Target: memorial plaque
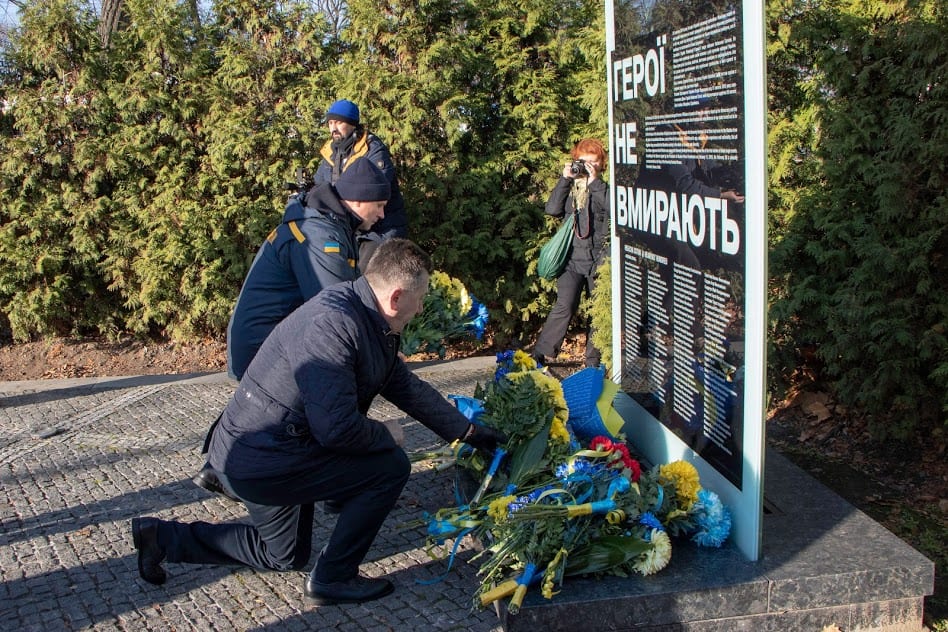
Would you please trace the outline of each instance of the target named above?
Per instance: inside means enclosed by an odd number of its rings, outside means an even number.
[[[750,495],[759,519],[762,446],[764,364],[763,359],[766,274],[764,133],[763,28],[761,8],[734,2],[637,0],[607,4],[611,179],[614,235],[612,253],[615,367],[622,391],[661,428],[662,441],[677,446],[651,458],[660,461],[675,453],[695,462],[725,489],[715,490],[745,512]]]

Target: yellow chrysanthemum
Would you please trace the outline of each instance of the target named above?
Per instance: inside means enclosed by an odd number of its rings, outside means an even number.
[[[675,486],[676,494],[684,510],[689,510],[696,500],[701,487],[698,472],[692,464],[686,461],[680,460],[659,467],[660,482],[671,483]]]
[[[670,540],[666,532],[658,529],[652,529],[650,535],[651,547],[639,560],[635,565],[635,569],[642,574],[647,576],[658,572],[665,568],[669,562],[671,557],[671,545]]]
[[[562,395],[561,389],[559,395],[554,402],[554,417],[558,420],[565,424],[568,420],[569,416],[569,409]]]
[[[491,502],[488,507],[488,516],[497,524],[507,521],[508,511],[509,504],[516,498],[512,495],[508,495],[499,498]]]
[[[554,410],[554,417],[560,420],[564,423],[568,420],[569,414],[568,408],[563,393],[562,385],[560,381],[554,377],[539,371],[533,371],[529,373],[539,389],[550,397]]]
[[[514,352],[514,355],[512,361],[514,367],[519,371],[530,371],[536,369],[537,365],[534,359],[527,353],[519,349]]]
[[[561,419],[555,417],[551,423],[550,434],[550,439],[562,443],[569,443],[570,439],[570,436],[565,424]]]

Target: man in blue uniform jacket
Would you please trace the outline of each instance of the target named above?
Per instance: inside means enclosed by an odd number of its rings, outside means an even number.
[[[265,339],[276,325],[302,304],[329,285],[358,278],[357,262],[359,254],[356,236],[357,230],[367,230],[384,216],[384,209],[391,192],[388,178],[369,161],[358,161],[333,184],[318,185],[309,190],[305,198],[291,197],[280,223],[268,236],[260,248],[246,277],[229,324],[227,334],[228,373],[239,381]],[[193,479],[196,485],[213,492],[228,495],[210,464],[206,464]],[[208,434],[208,443],[217,425],[216,420]]]
[[[228,372],[239,381],[262,343],[276,325],[294,310],[325,287],[341,281],[354,280],[359,274],[357,263],[359,255],[356,237],[357,230],[367,230],[384,217],[384,210],[391,193],[390,185],[385,175],[371,162],[361,161],[347,171],[333,184],[323,184],[312,187],[303,201],[294,197],[288,202],[281,224],[271,232],[259,250],[241,289],[228,329]]]
[[[306,598],[319,605],[362,602],[385,596],[395,589],[389,579],[360,576],[359,567],[408,479],[412,465],[387,426],[366,416],[374,398],[379,394],[447,441],[460,439],[476,449],[492,450],[507,438],[492,429],[471,424],[444,396],[409,370],[398,354],[400,331],[421,310],[431,270],[430,258],[415,244],[402,238],[385,241],[373,256],[362,278],[328,287],[277,325],[250,365],[223,414],[210,443],[209,458],[224,485],[244,502],[252,524],[179,523],[146,517],[131,520],[140,576],[153,585],[167,580],[162,561],[209,564],[236,564],[281,571],[301,570],[310,558],[314,502],[332,500],[341,505],[338,521],[303,587]]]

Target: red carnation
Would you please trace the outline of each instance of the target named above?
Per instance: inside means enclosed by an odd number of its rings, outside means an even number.
[[[610,439],[604,436],[597,436],[590,441],[590,449],[595,450],[600,450],[610,452],[614,450],[614,444]]]
[[[641,467],[638,461],[630,458],[629,461],[628,469],[630,469],[632,473],[632,477],[631,478],[632,482],[638,482],[640,478],[641,474]]]

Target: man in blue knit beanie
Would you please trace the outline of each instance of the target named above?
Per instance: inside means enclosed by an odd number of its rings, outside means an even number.
[[[332,103],[327,110],[324,119],[331,136],[319,151],[322,159],[314,175],[314,181],[336,183],[345,171],[362,159],[366,159],[374,164],[386,175],[391,186],[391,195],[385,210],[385,217],[370,230],[361,232],[358,236],[360,249],[359,266],[363,271],[371,255],[381,242],[392,237],[408,237],[408,223],[402,195],[400,191],[396,171],[388,147],[376,135],[369,133],[361,120],[359,107],[351,100],[341,99]]]

